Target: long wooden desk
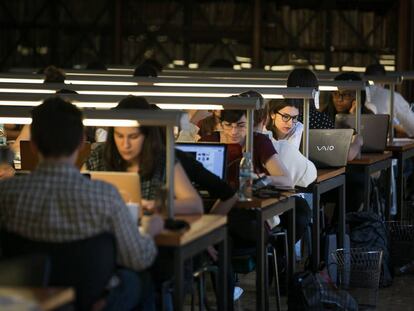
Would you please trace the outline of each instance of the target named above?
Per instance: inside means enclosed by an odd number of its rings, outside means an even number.
[[[173,231],[165,230],[155,237],[155,241],[158,246],[172,249],[174,254],[174,310],[182,310],[184,303],[184,262],[188,259],[206,250],[209,245],[219,245],[218,254],[218,262],[219,268],[217,289],[218,309],[223,311],[227,311],[227,226],[227,217],[220,215],[187,215],[185,216],[178,216],[175,218],[187,221],[190,225],[190,229],[186,231]]]
[[[312,193],[313,206],[312,211],[313,215],[312,232],[312,270],[316,272],[319,268],[320,262],[320,198],[322,194],[332,190],[338,188],[338,200],[337,204],[338,208],[338,248],[342,248],[344,245],[345,231],[345,211],[346,207],[345,200],[345,167],[340,168],[322,169],[317,169],[317,180],[306,188],[300,188],[299,191],[310,193]]]
[[[251,201],[243,202],[238,202],[234,208],[244,209],[254,211],[256,217],[257,227],[257,231],[256,236],[257,240],[256,255],[256,310],[268,310],[268,287],[265,283],[267,279],[265,275],[266,271],[266,264],[267,248],[265,244],[265,221],[277,215],[280,215],[287,211],[288,215],[288,227],[287,231],[288,235],[289,252],[288,275],[289,284],[291,284],[295,268],[295,216],[294,201],[292,197],[292,193],[283,193],[279,199],[275,198],[271,198],[263,199],[255,198]]]
[[[392,152],[385,152],[383,153],[363,153],[360,158],[349,161],[346,170],[346,174],[362,174],[364,179],[363,188],[364,196],[364,200],[363,204],[365,209],[369,208],[370,204],[370,195],[371,189],[370,178],[371,174],[378,172],[385,169],[386,175],[386,179],[387,183],[385,188],[390,190],[386,192],[386,205],[384,213],[386,219],[389,219],[391,203],[391,194],[390,196],[391,188],[391,160]]]
[[[73,288],[43,288],[21,287],[0,287],[0,297],[15,297],[18,299],[22,299],[35,304],[45,311],[52,310],[63,306],[70,303],[74,302],[75,298],[75,292]],[[0,309],[2,309],[1,304],[0,305]]]
[[[393,155],[393,158],[397,159],[397,173],[396,184],[397,206],[397,220],[403,220],[404,214],[403,207],[404,209],[404,175],[403,177],[404,172],[405,160],[409,159],[414,157],[414,140],[401,140],[395,139],[392,145],[387,145],[387,150],[391,151]]]

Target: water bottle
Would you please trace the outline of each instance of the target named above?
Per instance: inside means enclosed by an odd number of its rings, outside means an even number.
[[[243,156],[243,157],[240,162],[239,171],[239,200],[242,201],[248,201],[252,200],[252,178],[253,166],[250,153],[244,151]]]
[[[7,145],[7,138],[4,126],[4,124],[0,124],[0,146],[4,146]]]

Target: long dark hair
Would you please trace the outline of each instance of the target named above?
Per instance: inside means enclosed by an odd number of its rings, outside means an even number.
[[[160,162],[160,156],[165,153],[165,148],[160,127],[142,126],[138,128],[144,137],[145,137],[140,155],[138,164],[140,169],[139,173],[144,178],[150,178],[153,174],[156,167]],[[116,146],[114,138],[114,129],[112,126],[108,131],[108,136],[104,150],[104,158],[108,169],[115,171],[127,171],[127,163],[121,156]],[[128,96],[119,102],[119,104],[113,109],[131,109],[150,110],[154,109],[153,106],[148,103],[145,98],[133,96]]]
[[[289,73],[287,81],[287,87],[307,87],[318,88],[319,84],[318,80],[315,74],[310,70],[306,68],[296,68]],[[300,114],[303,114],[303,99],[286,99],[291,104],[288,106],[295,106],[299,108]],[[313,98],[310,101],[310,110],[316,110]]]
[[[289,100],[271,99],[268,103],[268,121],[266,125],[266,128],[272,132],[275,139],[277,139],[277,135],[275,126],[274,125],[273,120],[271,117],[272,114],[275,114],[281,110],[286,107],[294,107],[298,109],[299,112],[299,110],[301,105],[295,101]]]

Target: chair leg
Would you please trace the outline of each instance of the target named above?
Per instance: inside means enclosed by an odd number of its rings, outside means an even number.
[[[199,299],[199,311],[204,311],[204,293],[205,289],[204,285],[204,273],[200,273],[199,278],[198,276],[198,281]]]
[[[277,257],[276,248],[272,247],[273,253],[274,274],[275,288],[276,309],[277,311],[281,311],[281,305],[280,290],[279,286],[278,269]]]

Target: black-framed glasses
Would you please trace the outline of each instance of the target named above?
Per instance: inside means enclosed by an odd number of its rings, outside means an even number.
[[[286,122],[290,122],[288,121],[292,120],[292,123],[297,123],[298,121],[298,119],[299,115],[291,116],[293,115],[278,113],[280,112],[276,112],[277,114],[281,116],[282,120],[282,121]]]
[[[338,91],[334,91],[333,93],[333,97],[337,99],[346,100],[353,100],[354,98],[354,94],[356,93],[349,91],[344,91],[342,92]]]

